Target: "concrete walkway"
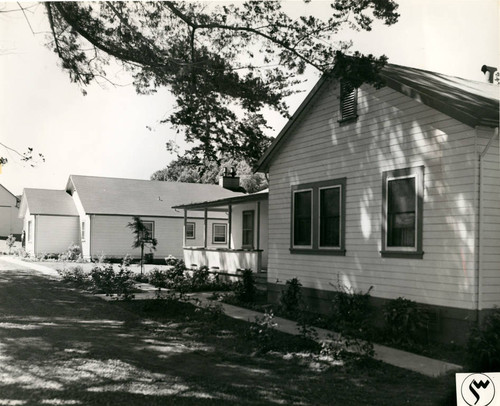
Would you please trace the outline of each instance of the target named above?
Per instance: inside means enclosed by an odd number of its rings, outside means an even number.
[[[423,356],[377,344],[374,344],[375,355],[374,358],[391,365],[413,371],[431,377],[437,377],[450,372],[459,371],[463,368],[455,364]],[[253,322],[259,317],[262,317],[262,313],[224,303],[220,303],[222,306],[225,314],[233,318]],[[59,274],[51,268],[39,264],[29,263],[13,257],[1,256],[1,260],[35,270],[40,273],[53,278],[59,278]],[[273,320],[277,324],[276,329],[283,332],[295,335],[300,335],[299,328],[296,322],[275,316]],[[154,286],[144,283],[140,283],[136,286],[144,292],[134,294],[136,299],[152,299],[158,296],[158,291]],[[337,338],[339,334],[329,330],[319,328],[315,328],[318,335],[318,341],[330,341],[332,337]],[[212,293],[193,293],[185,296],[194,301],[198,300],[203,304],[214,303],[208,298]],[[116,300],[116,298],[103,295],[96,295],[105,300]]]

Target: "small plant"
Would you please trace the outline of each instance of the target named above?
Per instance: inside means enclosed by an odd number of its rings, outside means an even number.
[[[72,261],[74,261],[78,259],[81,255],[81,249],[79,245],[73,243],[73,244],[70,245],[67,250],[66,253],[67,260]]]
[[[302,293],[301,289],[302,285],[297,278],[295,278],[286,281],[285,289],[281,293],[280,300],[280,304],[284,313],[289,314],[293,314],[298,312],[303,305]]]
[[[122,266],[125,267],[129,267],[132,262],[132,257],[128,254],[126,254],[121,263]]]
[[[166,288],[167,286],[167,272],[163,271],[158,268],[153,268],[148,274],[149,283],[154,286],[158,288]]]
[[[151,234],[151,232],[139,216],[134,216],[132,221],[127,224],[127,227],[131,229],[134,235],[133,248],[140,248],[141,252],[141,258],[140,262],[141,268],[141,276],[143,272],[144,258],[144,249],[149,248],[151,254],[154,249],[155,251],[158,242]]]
[[[414,301],[400,297],[390,301],[384,306],[383,313],[386,331],[389,340],[397,344],[414,345],[422,341],[422,333],[427,332],[428,326],[428,314]]]
[[[298,319],[299,335],[305,340],[318,340],[318,334],[315,328],[311,325],[310,320],[309,314],[304,310],[299,312]]]
[[[471,372],[477,372],[500,371],[500,309],[496,308],[484,321],[483,324],[472,329],[469,336],[467,344],[467,358],[468,370]]]
[[[242,302],[251,303],[255,302],[257,291],[254,275],[251,269],[239,270],[242,274],[242,280],[237,283],[235,292],[236,298]]]
[[[194,270],[193,269],[192,278],[192,283],[193,289],[206,287],[209,283],[209,278],[210,274],[209,270],[207,266],[203,266]]]
[[[107,258],[103,251],[102,250],[100,254],[93,257],[92,262],[99,264],[103,264],[108,262]]]
[[[92,282],[88,274],[84,272],[83,268],[80,266],[76,266],[69,269],[58,270],[58,273],[61,275],[62,281],[72,284],[75,287],[81,289],[88,289],[92,286]]]
[[[114,294],[114,279],[115,273],[113,267],[114,266],[110,264],[103,267],[96,266],[90,271],[90,276],[96,289],[97,290],[108,295]]]
[[[183,259],[179,259],[175,257],[171,255],[165,258],[166,264],[166,265],[170,266],[170,269],[178,274],[185,273],[183,272],[187,269],[185,263]]]
[[[369,317],[372,311],[370,303],[370,293],[373,287],[370,287],[365,293],[358,292],[339,283],[337,286],[337,291],[332,302],[332,311],[331,315],[335,329],[349,335],[366,335],[369,329]]]
[[[16,239],[14,235],[12,234],[10,234],[6,240],[6,245],[8,246],[9,250],[9,254],[11,254],[12,247],[13,247],[16,241]]]
[[[256,322],[250,325],[250,334],[251,338],[255,339],[258,347],[261,352],[265,352],[270,350],[273,343],[273,339],[275,335],[275,331],[274,329],[278,324],[274,320],[274,315],[272,311],[266,311],[262,317],[256,317],[255,321]]]
[[[330,335],[328,340],[321,343],[320,358],[329,358],[334,361],[359,361],[374,357],[374,348],[372,342],[361,340],[356,338],[339,336],[332,336]]]

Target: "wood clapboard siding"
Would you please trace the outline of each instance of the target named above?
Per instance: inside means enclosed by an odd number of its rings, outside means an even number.
[[[358,92],[358,119],[352,123],[339,125],[339,87],[330,83],[321,90],[307,112],[295,126],[274,157],[270,167],[269,228],[269,254],[268,281],[282,283],[296,276],[305,287],[334,291],[338,282],[363,292],[373,285],[372,296],[391,299],[401,296],[427,304],[473,309],[476,301],[475,268],[476,215],[475,188],[476,173],[475,130],[406,96],[387,88],[377,91],[365,85]],[[290,253],[291,185],[339,178],[346,177],[346,256],[304,255]],[[382,175],[384,171],[421,165],[425,166],[423,248],[425,253],[423,259],[382,258],[379,252],[381,248]]]
[[[66,252],[69,246],[73,244],[80,245],[80,237],[79,233],[80,229],[79,222],[79,217],[73,216],[61,216],[37,215],[35,233],[36,243],[35,247],[37,255],[42,253],[46,254],[53,253],[57,254]]]
[[[133,240],[133,233],[126,225],[133,220],[132,216],[121,216],[93,215],[92,220],[91,243],[91,255],[94,256],[103,254],[109,257],[122,257],[128,254],[134,257],[140,257],[140,248],[136,249],[132,248]],[[183,255],[182,246],[183,224],[184,221],[182,217],[176,218],[166,218],[141,216],[142,221],[154,221],[155,237],[158,241],[157,249],[153,252],[155,257],[164,257],[171,255],[181,259]],[[146,248],[145,253],[149,252]]]
[[[482,181],[481,228],[481,245],[480,249],[481,263],[481,304],[483,308],[489,308],[500,304],[500,166],[499,141],[497,134],[482,161],[482,166],[481,177]],[[481,153],[487,147],[491,134],[487,137],[478,137],[478,152]]]

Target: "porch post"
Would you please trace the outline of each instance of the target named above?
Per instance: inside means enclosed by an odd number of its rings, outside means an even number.
[[[186,235],[187,217],[187,209],[184,209],[184,218],[183,235],[183,246],[186,246]]]
[[[256,245],[256,249],[259,250],[260,248],[260,215],[261,203],[259,200],[257,203],[257,226]]]
[[[232,206],[233,205],[229,204],[228,209],[228,249],[231,249],[231,245],[232,229]]]
[[[204,246],[205,250],[207,248],[208,232],[208,210],[206,207],[204,210]]]

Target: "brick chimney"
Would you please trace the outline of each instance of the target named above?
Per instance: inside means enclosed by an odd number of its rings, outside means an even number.
[[[224,188],[232,191],[239,192],[243,190],[240,186],[240,178],[236,176],[236,171],[234,167],[231,167],[231,171],[229,172],[227,167],[225,167],[223,171],[223,173],[219,180],[219,185]]]
[[[485,75],[488,71],[488,81],[489,83],[493,83],[494,79],[494,75],[497,70],[497,68],[485,65],[483,65],[481,69],[481,70]]]

